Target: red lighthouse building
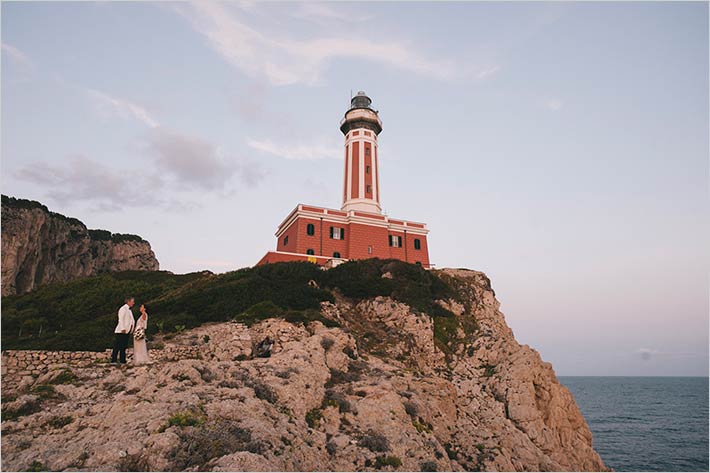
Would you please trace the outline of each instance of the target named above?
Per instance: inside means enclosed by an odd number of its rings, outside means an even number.
[[[428,229],[424,223],[391,218],[382,213],[380,203],[378,136],[382,130],[382,124],[377,111],[371,107],[371,99],[363,92],[358,91],[339,126],[345,137],[343,203],[340,210],[300,204],[282,221],[276,233],[277,241],[276,251],[269,251],[257,264],[302,260],[329,266],[350,259],[391,258],[430,267],[427,240]]]

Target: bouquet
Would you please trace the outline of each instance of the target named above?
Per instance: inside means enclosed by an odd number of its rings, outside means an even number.
[[[145,329],[141,328],[139,328],[135,330],[134,335],[134,339],[137,340],[141,340],[145,338]]]

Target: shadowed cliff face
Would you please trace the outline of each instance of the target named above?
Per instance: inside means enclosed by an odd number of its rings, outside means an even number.
[[[132,270],[158,270],[159,264],[148,242],[134,235],[119,235],[104,231],[88,230],[84,224],[78,220],[50,212],[42,205],[36,202],[14,199],[2,196],[2,295],[23,294],[45,284],[68,281],[81,277],[91,276],[104,272]]]
[[[410,471],[468,471],[607,470],[592,448],[590,432],[569,391],[559,384],[549,363],[542,362],[537,352],[516,342],[500,311],[488,279],[482,273],[465,270],[441,270],[434,273],[455,289],[454,298],[437,302],[444,309],[433,316],[387,296],[351,299],[334,290],[333,301],[322,301],[320,315],[328,321],[289,322],[280,317],[254,321],[250,326],[229,322],[211,323],[186,331],[155,338],[165,345],[199,346],[199,358],[121,369],[99,364],[86,367],[68,366],[73,375],[62,373],[63,366],[38,378],[26,377],[3,403],[3,470],[21,470],[34,465],[56,471],[65,469],[139,471],[172,470],[251,471],[395,470]],[[256,356],[259,344],[268,337],[273,343],[268,357]]]

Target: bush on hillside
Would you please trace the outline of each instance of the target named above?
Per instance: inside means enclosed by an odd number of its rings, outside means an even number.
[[[345,296],[356,300],[378,296],[389,296],[435,317],[435,333],[444,341],[457,324],[451,313],[435,303],[437,299],[455,298],[454,291],[433,273],[418,266],[394,260],[371,259],[347,262],[326,272],[314,264],[303,262],[275,263],[216,275],[206,272],[178,275],[163,271],[133,271],[105,274],[61,284],[48,285],[28,294],[3,297],[2,343],[5,349],[86,350],[101,351],[112,346],[117,313],[126,295],[134,296],[138,305],[145,303],[151,318],[148,330],[149,337],[162,327],[162,332],[174,332],[177,326],[188,330],[204,323],[236,320],[249,325],[269,317],[282,317],[292,323],[307,323],[317,320],[328,326],[338,326],[335,322],[324,318],[319,312],[322,301],[335,301],[331,290],[338,290]]]

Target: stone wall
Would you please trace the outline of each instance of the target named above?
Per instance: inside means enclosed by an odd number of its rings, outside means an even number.
[[[3,390],[13,390],[20,384],[23,378],[28,377],[36,378],[52,370],[75,367],[85,367],[97,363],[109,363],[111,354],[111,349],[101,352],[89,352],[25,350],[10,350],[2,351],[2,359],[1,370]],[[202,358],[201,346],[175,346],[171,345],[160,349],[150,349],[149,353],[153,361],[174,361],[180,359]],[[132,361],[132,349],[128,348],[127,353],[128,362]]]

